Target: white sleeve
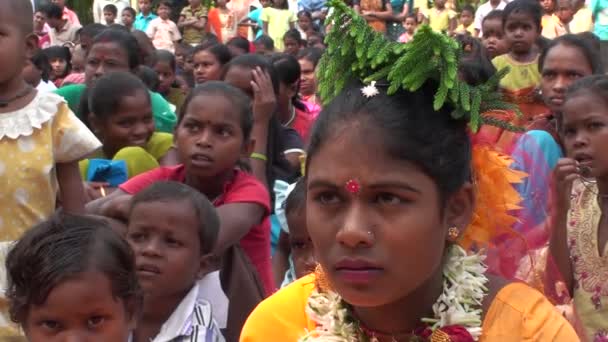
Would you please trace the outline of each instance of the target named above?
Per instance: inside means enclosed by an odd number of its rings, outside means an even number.
[[[475,14],[474,24],[474,28],[480,31],[481,33],[483,17],[482,9],[484,9],[480,6],[477,10]]]
[[[95,23],[102,23],[103,15],[102,11],[101,10],[99,2],[101,0],[95,0],[93,4],[93,18]]]

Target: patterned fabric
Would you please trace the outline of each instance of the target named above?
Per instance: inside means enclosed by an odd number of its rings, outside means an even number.
[[[361,12],[366,11],[384,11],[386,7],[387,0],[357,0],[358,4],[360,7]],[[368,24],[377,32],[385,33],[387,29],[386,26],[386,22],[383,20],[368,20]]]
[[[196,45],[200,44],[204,34],[205,29],[198,29],[194,27],[190,26],[183,29],[183,42],[188,43],[186,44]],[[195,18],[200,20],[202,18],[207,18],[208,14],[207,9],[201,6],[193,10],[190,6],[186,6],[182,11],[180,16],[188,20]]]
[[[604,246],[598,246],[598,227],[602,214],[597,198],[598,190],[596,182],[588,182],[576,181],[573,187],[571,208],[568,214],[568,243],[574,276],[575,283],[574,288],[574,305],[589,340],[593,341],[608,330],[608,288],[608,249]],[[598,254],[601,248],[602,254]]]

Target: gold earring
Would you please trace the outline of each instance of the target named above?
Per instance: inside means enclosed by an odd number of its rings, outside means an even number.
[[[457,226],[453,226],[448,229],[448,237],[453,240],[455,240],[459,237],[460,233],[460,231],[458,227]]]

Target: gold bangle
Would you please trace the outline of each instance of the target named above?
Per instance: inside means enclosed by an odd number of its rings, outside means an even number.
[[[264,154],[253,152],[250,156],[250,158],[260,160],[266,162],[268,161],[268,158]]]

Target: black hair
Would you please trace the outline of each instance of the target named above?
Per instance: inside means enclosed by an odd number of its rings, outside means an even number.
[[[471,179],[471,144],[467,131],[465,121],[452,118],[450,106],[445,106],[438,111],[433,110],[433,102],[437,87],[432,81],[428,81],[416,92],[399,91],[388,97],[386,87],[378,86],[380,93],[374,97],[366,98],[361,93],[361,89],[364,85],[359,81],[353,81],[323,109],[314,126],[311,136],[307,154],[307,166],[313,161],[324,144],[330,144],[338,126],[351,122],[360,122],[362,127],[369,127],[376,130],[376,139],[381,140],[387,153],[394,158],[410,162],[416,165],[436,183],[440,196],[442,206],[444,206],[449,196],[460,189],[463,184]]]
[[[123,72],[114,72],[101,76],[87,92],[87,102],[89,112],[94,114],[99,119],[104,120],[110,117],[116,113],[124,97],[133,95],[139,91],[143,92],[150,102],[150,96],[144,83],[137,77],[131,73]]]
[[[603,74],[593,75],[582,78],[573,83],[568,89],[566,95],[566,99],[580,92],[583,92],[587,94],[591,94],[597,97],[602,100],[604,105],[608,105],[608,76]]]
[[[232,56],[229,50],[226,45],[220,44],[215,44],[207,46],[200,45],[195,48],[192,53],[193,56],[200,52],[205,51],[210,53],[215,56],[218,62],[223,66],[230,62]]]
[[[59,6],[56,4],[52,3],[48,3],[42,7],[41,8],[41,12],[45,14],[48,19],[62,19],[63,17],[63,9]]]
[[[542,20],[542,8],[537,0],[514,0],[506,5],[503,11],[503,27],[506,23],[508,18],[511,14],[519,13],[523,13],[531,16],[533,21],[536,26],[539,32],[542,28],[541,22]]]
[[[138,204],[156,202],[180,202],[187,201],[191,206],[199,222],[198,232],[201,250],[200,255],[206,255],[212,252],[214,248],[218,238],[220,227],[220,221],[216,210],[213,205],[204,194],[182,183],[171,181],[160,181],[153,184],[135,195],[131,202],[131,214]]]
[[[157,92],[160,84],[160,80],[158,75],[155,70],[148,66],[144,65],[140,65],[137,69],[135,73],[150,91]]]
[[[576,34],[576,35],[585,41],[592,47],[593,51],[597,52],[601,50],[601,41],[598,36],[596,36],[593,32],[585,31],[587,32],[583,32]]]
[[[307,38],[309,41],[310,37],[317,37],[319,38],[321,43],[325,46],[326,46],[325,41],[325,37],[323,33],[315,31],[311,32],[309,32]]]
[[[297,181],[295,186],[285,201],[283,205],[284,205],[285,214],[287,215],[291,212],[304,208],[306,201],[306,182],[304,178],[302,178]]]
[[[286,0],[282,0],[285,2],[280,6],[282,7],[275,7],[277,6],[276,3],[277,0],[271,0],[274,8],[283,9],[289,9],[289,2]]]
[[[27,35],[33,32],[34,28],[33,25],[32,14],[34,11],[32,7],[32,3],[29,1],[7,1],[4,3],[8,3],[11,13],[15,16],[17,24],[23,35]],[[41,10],[35,11],[45,13]]]
[[[110,29],[105,29],[96,36],[95,37],[92,46],[98,43],[114,43],[118,45],[127,53],[128,59],[129,68],[134,71],[140,64],[139,45],[135,37],[131,34],[122,30]]]
[[[179,125],[185,116],[190,103],[196,96],[222,96],[231,103],[239,115],[240,119],[241,128],[244,137],[244,141],[248,141],[250,139],[253,126],[253,117],[251,99],[239,89],[232,86],[224,82],[216,81],[208,81],[195,87],[189,94],[184,101],[179,114],[177,125]]]
[[[274,51],[275,47],[274,44],[274,40],[269,36],[265,35],[261,35],[261,36],[256,39],[255,38],[254,44],[259,44],[263,45],[265,49],[272,51]]]
[[[155,58],[155,63],[161,62],[165,62],[169,64],[170,68],[172,69],[175,74],[176,70],[176,60],[175,55],[170,52],[166,50],[156,50],[155,53],[154,60]]]
[[[117,16],[117,14],[118,10],[116,6],[112,4],[105,5],[102,11],[105,12],[109,12],[115,16]]]
[[[158,7],[163,6],[168,7],[166,8],[172,9],[173,7],[172,3],[171,2],[171,1],[166,0],[162,0],[158,2]]]
[[[279,53],[271,56],[271,61],[277,73],[280,83],[287,85],[297,84],[298,86],[296,93],[291,100],[293,106],[302,111],[306,111],[306,106],[303,104],[298,95],[299,91],[299,83],[301,76],[301,69],[298,60],[294,56],[284,53]]]
[[[473,6],[469,4],[465,4],[461,9],[461,15],[462,13],[462,12],[467,11],[475,15],[475,10]]]
[[[63,75],[60,75],[61,78],[66,76],[70,73],[71,67],[71,53],[69,47],[59,46],[53,46],[43,50],[49,61],[51,61],[54,59],[62,59],[66,61],[66,69]]]
[[[133,17],[135,19],[137,15],[137,12],[131,7],[127,7],[123,9],[122,12],[125,12],[126,11],[130,13]]]
[[[221,43],[216,35],[210,32],[206,32],[201,39],[201,41],[199,45],[205,46],[209,46],[217,44],[221,44]]]
[[[323,50],[322,50],[318,48],[311,47],[309,48],[305,48],[299,51],[298,56],[298,60],[300,59],[304,59],[312,63],[314,68],[317,66],[323,54]]]
[[[142,293],[138,283],[133,252],[127,242],[116,232],[112,230],[106,221],[85,216],[70,215],[54,216],[26,231],[8,254],[5,263],[7,272],[8,284],[6,295],[8,299],[11,318],[16,323],[24,324],[31,306],[43,304],[53,289],[62,283],[88,271],[98,271],[104,274],[110,282],[113,296],[124,301],[125,309],[133,315],[141,303]]]
[[[492,10],[492,11],[488,13],[489,14],[485,16],[482,21],[482,26],[484,22],[488,20],[499,20],[503,23],[504,23],[504,19],[505,17],[503,11],[504,10]]]
[[[114,23],[114,24],[107,25],[108,29],[119,30],[126,32],[130,32],[129,29],[125,26],[121,24]]]
[[[308,17],[311,21],[313,20],[311,12],[304,10],[302,10],[297,13],[297,17],[303,16]]]
[[[302,40],[302,36],[299,30],[294,28],[293,29],[289,29],[285,34],[284,33],[283,40],[290,38],[293,39],[301,45]]]
[[[82,37],[84,36],[89,37],[93,39],[102,32],[108,29],[107,27],[99,23],[93,23],[91,24],[85,25],[84,27],[79,30],[79,36]]]
[[[568,34],[559,37],[551,41],[541,53],[538,60],[538,68],[541,73],[543,69],[545,60],[550,50],[560,45],[577,48],[585,57],[587,62],[591,68],[593,74],[602,74],[604,70],[601,59],[596,50],[585,39],[573,34]]]
[[[405,16],[403,20],[404,22],[408,19],[412,19],[414,20],[416,24],[418,24],[416,15],[412,13],[410,13]]]
[[[240,36],[237,36],[232,38],[225,44],[228,46],[232,46],[244,51],[245,54],[250,53],[250,45],[249,41],[245,38]]]
[[[51,66],[49,60],[47,56],[43,50],[37,50],[30,60],[33,65],[41,72],[41,78],[44,82],[48,82],[50,76],[51,70]]]

